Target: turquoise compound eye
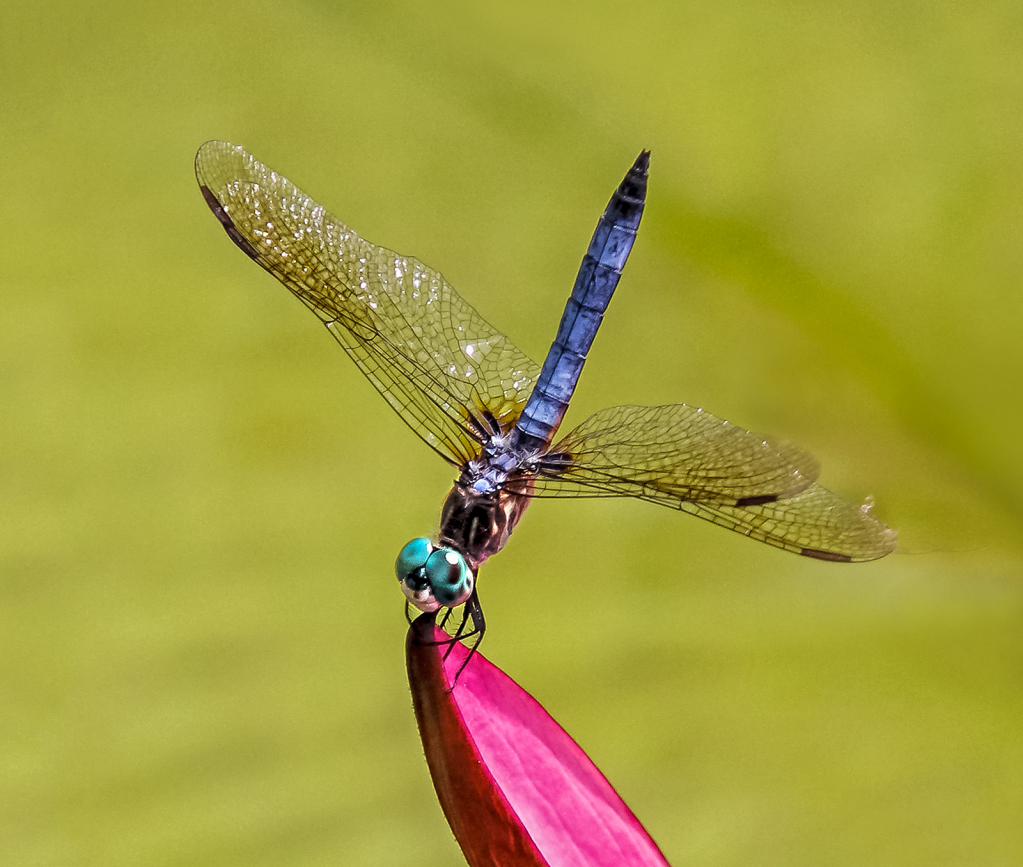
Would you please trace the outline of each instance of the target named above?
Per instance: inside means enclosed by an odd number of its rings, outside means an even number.
[[[398,580],[404,584],[411,579],[413,583],[420,583],[415,580],[415,574],[425,566],[431,554],[435,552],[435,548],[428,538],[422,537],[411,541],[404,546],[399,553],[395,565],[395,569]]]
[[[428,558],[425,566],[426,578],[437,602],[444,607],[453,607],[463,603],[472,595],[473,585],[473,575],[462,555],[450,548],[437,548]]]

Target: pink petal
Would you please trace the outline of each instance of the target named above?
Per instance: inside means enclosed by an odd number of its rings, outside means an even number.
[[[622,867],[628,865],[664,867],[667,863],[652,839],[586,754],[529,694],[477,652],[472,658],[449,693],[450,685],[469,651],[462,645],[437,644],[449,636],[434,625],[432,616],[424,615],[414,622],[407,639],[407,664],[415,711],[429,768],[442,808],[470,866],[489,865],[542,865],[546,867]]]

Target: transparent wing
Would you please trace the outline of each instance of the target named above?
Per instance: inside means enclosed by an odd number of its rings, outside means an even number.
[[[539,367],[487,322],[437,273],[418,261],[367,242],[287,180],[235,145],[213,140],[201,146],[196,157],[196,175],[206,201],[236,244],[308,306],[320,319],[368,379],[412,430],[450,462],[461,466],[479,453],[481,441],[497,426],[506,431],[513,425],[539,373]]]
[[[867,509],[844,501],[816,483],[820,468],[814,458],[796,447],[742,429],[699,409],[682,404],[656,407],[623,406],[604,409],[589,418],[558,443],[544,460],[533,484],[534,495],[559,497],[630,496],[685,511],[763,542],[808,556],[834,560],[871,560],[885,555],[895,548],[896,534],[869,514]]]
[[[699,408],[681,404],[661,406],[621,406],[604,409],[590,417],[552,448],[551,461],[568,460],[565,470],[542,479],[543,488],[551,494],[559,488],[579,494],[600,495],[652,496],[691,501],[742,504],[754,500],[788,498],[808,488],[819,474],[819,466],[813,457],[797,448],[735,426]]]

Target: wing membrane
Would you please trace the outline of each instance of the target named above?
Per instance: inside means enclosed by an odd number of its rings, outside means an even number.
[[[872,516],[868,506],[857,506],[842,499],[817,483],[813,483],[802,492],[792,497],[765,504],[741,507],[680,501],[674,505],[679,509],[776,547],[818,559],[848,562],[878,559],[892,552],[897,544],[897,533]]]
[[[867,513],[867,509],[850,504],[816,483],[820,467],[814,458],[797,447],[739,428],[698,408],[682,404],[656,407],[626,406],[608,408],[593,415],[559,442],[534,482],[534,495],[560,497],[630,496],[685,511],[771,545],[808,556],[836,560],[870,560],[886,555],[895,547],[895,533]]]
[[[539,373],[539,367],[482,317],[439,274],[412,257],[405,257],[366,241],[287,180],[235,145],[212,140],[201,147],[196,157],[196,175],[205,198],[234,242],[312,310],[379,392],[412,430],[449,461],[460,466],[478,454],[481,441],[496,422],[505,431],[513,425]]]
[[[819,475],[819,465],[813,457],[798,448],[734,426],[699,408],[681,404],[661,406],[619,406],[600,410],[563,438],[551,451],[569,456],[568,468],[543,483],[549,490],[559,485],[596,488],[596,495],[657,495],[697,502],[737,503],[755,498],[792,496],[807,488]]]

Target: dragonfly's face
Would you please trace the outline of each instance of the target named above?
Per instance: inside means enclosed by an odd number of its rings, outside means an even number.
[[[454,549],[436,546],[428,538],[418,538],[409,542],[401,549],[395,564],[396,573],[403,592],[416,608],[424,612],[433,612],[442,607],[452,608],[465,603],[472,594],[474,583],[473,574],[464,557]]]

